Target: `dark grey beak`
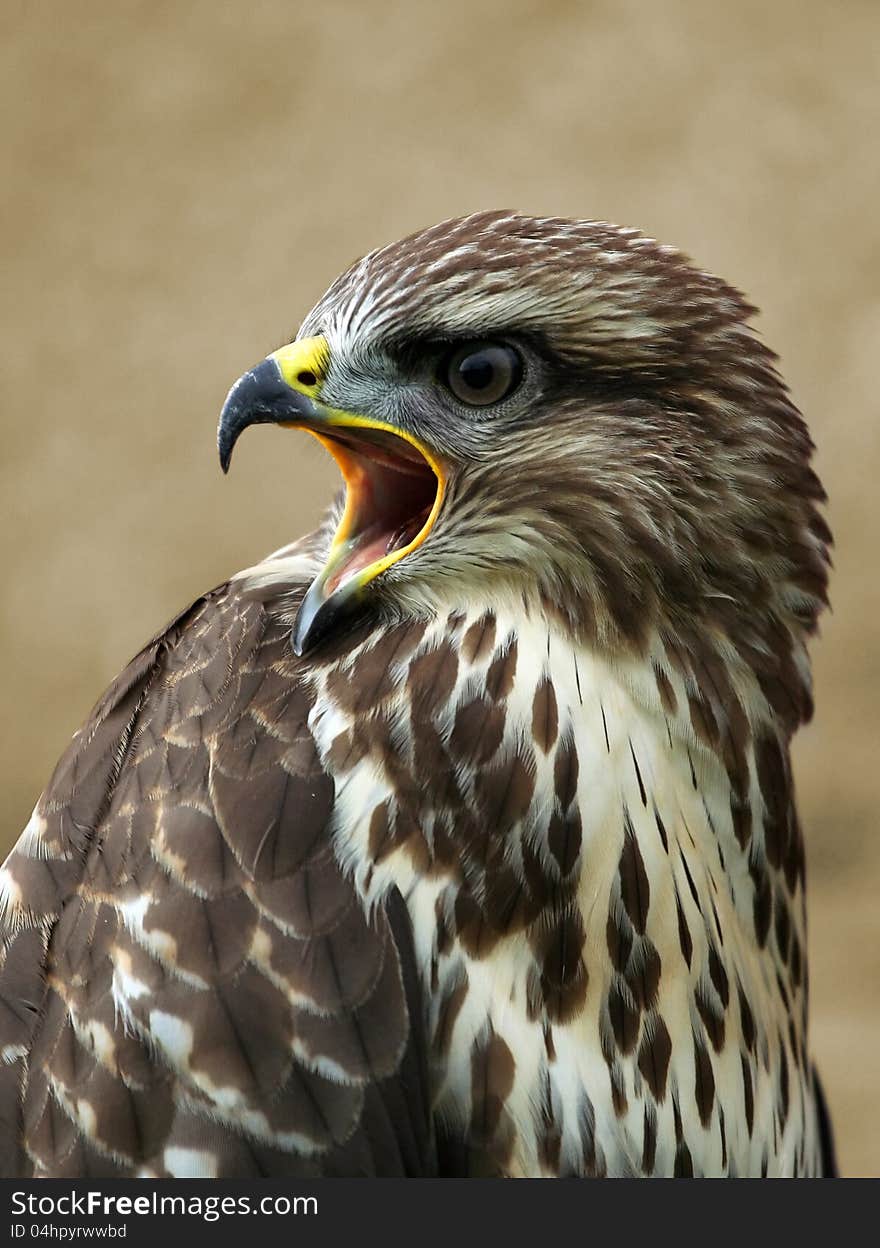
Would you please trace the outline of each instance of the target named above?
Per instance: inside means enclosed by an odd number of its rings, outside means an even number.
[[[319,408],[308,396],[287,384],[277,363],[271,358],[267,358],[240,378],[230,390],[221,412],[217,434],[220,463],[225,474],[228,470],[235,443],[245,428],[258,423],[279,423],[320,422]]]
[[[327,423],[323,409],[308,396],[287,383],[274,359],[269,357],[241,377],[230,390],[221,413],[218,428],[218,448],[222,470],[227,472],[237,438],[249,426],[261,423],[293,424],[319,428]],[[303,656],[332,633],[337,633],[356,617],[361,602],[355,584],[332,593],[326,587],[332,572],[332,565],[322,571],[308,590],[300,607],[291,635],[292,648],[297,656]]]

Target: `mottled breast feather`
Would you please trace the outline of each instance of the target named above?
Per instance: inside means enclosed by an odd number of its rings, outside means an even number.
[[[398,895],[367,915],[335,860],[328,836],[335,788],[319,762],[307,724],[310,702],[284,628],[235,588],[223,587],[196,602],[126,668],[72,742],[3,871],[3,966],[0,975],[0,1170],[10,1176],[426,1174],[434,1167],[423,1046],[410,1020],[420,1016],[409,925]]]
[[[552,622],[523,606],[516,613],[473,607],[438,618],[377,628],[310,672],[315,700],[310,722],[324,764],[337,778],[336,851],[369,907],[396,889],[404,897],[413,925],[416,962],[425,988],[433,1099],[442,1164],[454,1173],[525,1176],[816,1174],[822,1170],[814,1077],[806,1043],[805,941],[802,842],[794,811],[787,748],[769,727],[754,742],[747,727],[739,751],[726,749],[724,736],[695,731],[691,676],[658,641],[648,662],[578,646]]]
[[[292,657],[288,624],[301,590],[273,596],[255,577],[202,597],[128,666],[75,738],[2,872],[3,963],[0,972],[0,1161],[4,1175],[532,1175],[818,1173],[834,1164],[820,1153],[823,1112],[806,1045],[802,847],[791,794],[787,748],[766,735],[741,760],[693,728],[687,676],[663,651],[629,667],[573,645],[543,618],[472,609],[425,621],[368,621],[305,663]]]

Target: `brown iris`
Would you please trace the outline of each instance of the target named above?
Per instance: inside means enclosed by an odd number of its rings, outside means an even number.
[[[486,342],[467,343],[455,349],[446,361],[443,376],[446,385],[460,401],[471,406],[486,406],[498,403],[510,395],[520,383],[522,376],[522,362],[517,352],[505,344]]]

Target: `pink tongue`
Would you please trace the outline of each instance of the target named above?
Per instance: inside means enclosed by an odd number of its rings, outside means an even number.
[[[383,527],[377,522],[370,526],[355,539],[356,545],[349,557],[327,583],[327,592],[332,593],[356,573],[381,559],[387,554],[401,549],[414,539],[427,520],[428,507],[421,514],[412,517],[403,525],[395,530]]]
[[[345,581],[359,571],[380,559],[387,553],[389,535],[387,531],[380,531],[378,535],[368,542],[358,545],[350,557],[327,583],[327,592],[332,593]]]

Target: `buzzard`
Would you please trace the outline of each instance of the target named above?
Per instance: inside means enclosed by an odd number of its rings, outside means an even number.
[[[788,743],[812,710],[807,645],[826,597],[829,540],[809,436],[738,291],[636,231],[599,223],[488,212],[442,223],[365,256],[329,287],[296,336],[233,386],[219,421],[223,469],[242,430],[258,422],[308,431],[336,458],[346,491],[320,528],[199,598],[133,658],[71,743],[2,872],[0,1155],[7,1176],[489,1175],[520,1176],[819,1175],[833,1170],[827,1121],[808,1046],[803,842],[795,809]]]

